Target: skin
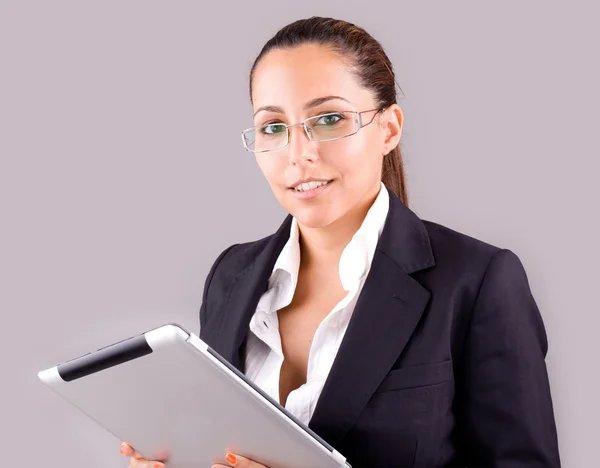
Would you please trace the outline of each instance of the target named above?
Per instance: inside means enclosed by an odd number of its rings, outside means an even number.
[[[256,154],[257,163],[280,204],[297,219],[300,235],[301,260],[299,278],[318,277],[321,284],[328,283],[341,288],[338,269],[341,254],[361,224],[379,192],[383,157],[399,144],[402,130],[403,115],[399,105],[393,104],[380,113],[370,112],[363,114],[363,123],[373,122],[351,136],[330,142],[312,142],[300,126],[292,128],[289,145],[278,150]],[[265,55],[255,70],[252,96],[254,113],[254,127],[279,121],[289,125],[323,113],[350,110],[360,112],[378,107],[372,91],[361,87],[341,57],[323,45],[305,44],[292,49],[274,50]],[[288,186],[303,178],[334,179],[323,193],[312,199],[300,200]],[[120,453],[131,458],[129,468],[164,468],[166,460],[148,461],[124,442]],[[229,457],[229,465],[217,464],[212,467],[267,468],[263,465],[233,453],[236,461]],[[348,102],[338,99],[328,100],[311,109],[304,109],[305,104],[313,99],[332,95],[344,97]],[[282,112],[260,109],[265,106],[278,106]]]

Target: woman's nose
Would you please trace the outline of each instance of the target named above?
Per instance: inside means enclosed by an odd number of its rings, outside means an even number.
[[[317,157],[317,147],[316,142],[312,141],[308,136],[305,129],[302,125],[292,127],[288,128],[289,148],[289,156],[291,162],[297,164],[309,160],[314,162]]]

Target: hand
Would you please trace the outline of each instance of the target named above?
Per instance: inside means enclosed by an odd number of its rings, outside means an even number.
[[[166,468],[163,462],[167,461],[166,457],[160,460],[148,460],[145,458],[132,447],[123,441],[120,447],[120,452],[125,456],[130,456],[130,461],[129,468]]]
[[[120,448],[120,452],[125,456],[130,456],[130,463],[128,468],[166,468],[163,462],[167,461],[167,458],[153,461],[146,459],[132,447],[123,441]],[[230,465],[216,464],[210,468],[231,468],[232,466],[238,468],[268,468],[268,467],[236,454],[228,453],[225,458]]]
[[[228,468],[232,467],[239,468],[267,468],[267,467],[257,462],[253,461],[249,459],[236,454],[228,453],[225,458],[230,465],[216,464],[210,468]]]

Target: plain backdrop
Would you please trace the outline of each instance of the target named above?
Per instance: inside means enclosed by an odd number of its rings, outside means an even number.
[[[0,309],[2,316],[0,411],[2,462],[5,467],[125,468],[129,461],[119,453],[119,442],[38,382],[37,371],[169,321],[177,322],[196,333],[203,282],[217,254],[233,243],[255,240],[275,231],[286,214],[278,204],[251,154],[243,150],[239,132],[253,124],[247,83],[249,68],[265,41],[288,22],[314,15],[339,17],[362,26],[381,42],[394,64],[405,121],[401,144],[406,161],[411,209],[422,217],[515,252],[522,260],[547,329],[549,341],[548,365],[564,467],[594,467],[597,460],[598,382],[598,238],[599,110],[598,9],[593,2],[495,2],[313,1],[291,2],[109,1],[0,1]]]

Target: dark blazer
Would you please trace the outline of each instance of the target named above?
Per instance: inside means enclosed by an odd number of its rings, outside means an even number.
[[[500,248],[418,217],[390,191],[390,207],[372,264],[345,335],[308,426],[348,458],[353,467],[455,466],[482,467],[560,467],[559,450],[545,359],[547,346],[545,329],[521,261],[511,250]],[[206,278],[200,314],[200,337],[243,373],[244,351],[250,321],[277,258],[288,238],[292,217],[288,215],[276,233],[257,241],[233,245],[219,255]]]

